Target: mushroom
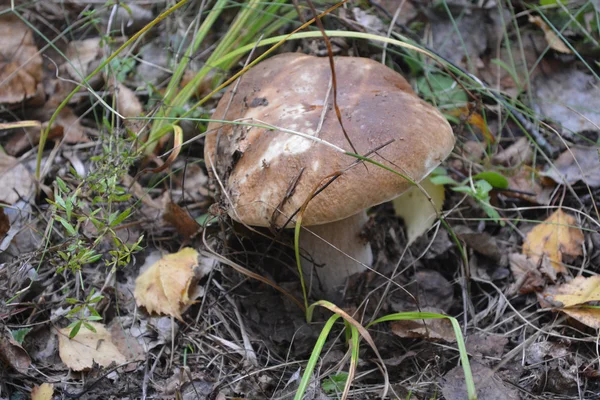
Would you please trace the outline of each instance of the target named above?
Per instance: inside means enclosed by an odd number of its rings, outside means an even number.
[[[370,245],[360,234],[367,219],[366,209],[393,199],[412,187],[410,182],[382,168],[369,164],[351,166],[357,159],[316,140],[289,133],[300,132],[349,151],[352,147],[343,132],[332,104],[330,63],[328,59],[296,53],[285,53],[265,60],[250,69],[220,100],[212,118],[237,123],[210,122],[205,143],[205,159],[210,175],[218,174],[219,186],[225,192],[217,200],[233,219],[248,225],[265,227],[285,225],[324,178],[337,171],[346,170],[343,174],[310,201],[302,216],[302,226],[311,233],[303,231],[299,244],[310,261],[303,260],[303,272],[311,271],[314,262],[322,289],[321,295],[331,300],[338,299],[348,277],[365,270],[374,261]],[[336,57],[337,101],[347,135],[358,152],[363,155],[379,149],[369,157],[398,171],[416,181],[422,180],[451,153],[455,140],[451,127],[438,110],[420,99],[401,75],[382,64],[366,58],[352,57]],[[286,227],[294,227],[293,217]]]

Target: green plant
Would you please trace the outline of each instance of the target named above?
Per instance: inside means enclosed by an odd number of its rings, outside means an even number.
[[[76,306],[67,313],[66,317],[74,321],[67,327],[70,328],[69,338],[74,338],[80,330],[83,325],[89,330],[96,333],[96,329],[89,323],[102,320],[102,318],[97,311],[94,306],[104,298],[102,295],[96,293],[94,289],[92,289],[84,301],[80,301],[75,298],[67,298],[66,302],[71,305]]]
[[[506,189],[508,186],[508,182],[504,176],[495,172],[489,171],[483,172],[466,179],[459,183],[455,180],[446,174],[445,170],[438,169],[438,174],[431,177],[432,184],[441,185],[449,185],[453,191],[464,193],[476,200],[488,216],[494,221],[503,225],[502,218],[496,209],[491,206],[490,201],[490,193],[494,188],[501,189]]]

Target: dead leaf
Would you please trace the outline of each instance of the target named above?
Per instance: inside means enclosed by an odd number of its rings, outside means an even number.
[[[11,205],[18,201],[21,197],[26,198],[31,194],[34,188],[33,185],[34,181],[28,169],[14,157],[0,153],[0,187],[2,190],[0,193],[0,202]]]
[[[188,239],[199,232],[200,226],[189,214],[188,212],[176,204],[170,201],[167,205],[163,216],[164,220],[176,228],[177,232],[185,238]]]
[[[499,376],[491,369],[476,361],[471,361],[471,367],[474,384],[477,391],[477,399],[488,400],[516,400],[520,399],[519,391],[511,386],[506,385]],[[450,370],[443,378],[442,385],[442,394],[446,400],[463,400],[468,399],[463,368],[459,365]]]
[[[429,229],[433,225],[437,218],[437,214],[442,208],[445,197],[445,191],[443,185],[434,185],[428,178],[421,182],[422,187],[429,195],[433,202],[434,208],[427,198],[419,188],[414,187],[399,197],[393,200],[393,204],[396,214],[403,218],[406,227],[408,242],[410,244]]]
[[[464,225],[459,225],[453,228],[455,233],[459,239],[464,241],[467,245],[478,253],[483,255],[500,264],[506,266],[506,258],[503,259],[504,253],[498,244],[495,238],[486,232],[477,232]]]
[[[190,287],[195,277],[194,268],[199,265],[198,260],[199,255],[197,251],[191,248],[185,248],[177,253],[166,255],[152,265],[136,279],[136,285],[134,293],[137,304],[145,307],[148,312],[169,315],[181,320],[181,314],[191,303],[189,295]]]
[[[491,335],[487,333],[477,333],[469,335],[465,344],[467,349],[468,353],[478,358],[491,357],[501,357],[504,353],[504,349],[508,342],[508,338],[503,336]]]
[[[54,388],[53,384],[45,383],[39,386],[34,386],[31,393],[31,400],[52,400],[54,392]]]
[[[523,247],[523,254],[529,257],[535,265],[539,264],[550,263],[556,273],[565,273],[568,271],[562,263],[563,255],[567,255],[575,257],[582,254],[582,246],[584,238],[583,234],[574,217],[559,209],[542,223],[533,228],[528,234]],[[556,279],[556,276],[551,276],[552,281]],[[551,271],[549,268],[544,270]]]
[[[109,331],[113,342],[121,354],[122,354],[126,357],[127,361],[140,361],[145,359],[145,352],[143,347],[138,338],[134,337],[130,328],[125,328],[118,323],[113,323],[117,320],[113,320],[113,322],[109,327]],[[131,372],[137,368],[137,364],[133,363],[125,367],[125,372]]]
[[[564,66],[560,69],[545,72],[532,81],[532,93],[534,97],[535,107],[539,107],[540,113],[548,119],[556,122],[562,126],[562,134],[569,138],[575,133],[586,131],[597,131],[600,124],[600,86],[594,76],[578,69],[575,65]]]
[[[564,184],[565,180],[569,184],[573,184],[579,181],[583,182],[594,188],[600,186],[600,147],[590,147],[574,146],[560,155],[554,163],[554,168],[550,165],[547,170],[543,175],[550,178],[558,184]]]
[[[524,294],[541,291],[545,287],[546,282],[540,269],[525,255],[516,253],[511,253],[509,257],[510,268],[516,283],[509,291],[511,293],[516,293],[518,290],[520,294]],[[555,272],[552,268],[550,276],[555,276]]]
[[[28,354],[19,343],[15,340],[10,332],[3,328],[0,332],[0,360],[7,364],[14,369],[22,374],[26,374],[31,362],[31,360]]]
[[[394,321],[391,325],[392,332],[399,337],[408,338],[428,339],[433,341],[442,340],[448,342],[456,342],[456,338],[454,332],[451,321],[445,318],[440,319],[424,319],[406,320]],[[421,310],[425,312],[444,313],[442,310],[432,307],[424,307]]]
[[[18,103],[33,97],[42,87],[37,85],[42,79],[42,58],[33,40],[33,34],[29,27],[15,15],[10,13],[6,13],[0,16],[0,50],[0,103]]]
[[[133,90],[130,89],[120,82],[113,78],[110,85],[113,95],[115,95],[116,103],[116,107],[119,114],[126,118],[133,118],[142,116],[143,112],[143,108],[141,103]],[[124,122],[127,128],[136,134],[143,128],[147,121],[132,119],[126,119]]]
[[[595,329],[600,329],[600,308],[586,307],[586,305],[596,305],[600,300],[600,276],[595,276],[587,277],[579,276],[569,282],[559,286],[551,287],[544,295],[544,300],[553,304],[560,304],[560,310],[580,322]]]
[[[563,41],[548,25],[540,16],[529,15],[529,22],[534,24],[541,28],[544,33],[545,38],[550,48],[556,51],[566,54],[572,54],[572,52],[569,48]]]
[[[10,221],[8,217],[5,213],[3,207],[0,207],[0,242],[2,241],[10,229]]]
[[[507,197],[521,199],[536,204],[548,204],[550,200],[545,188],[542,187],[536,173],[531,171],[530,167],[525,167],[521,168],[518,168],[516,173],[507,177],[510,191],[504,191],[502,194]]]
[[[522,164],[528,164],[532,161],[533,153],[531,143],[527,137],[521,137],[508,147],[497,154],[493,157],[493,161],[498,164],[501,164],[507,166],[516,166]]]
[[[495,138],[491,133],[485,120],[480,113],[473,110],[468,107],[463,107],[447,111],[448,114],[464,119],[467,123],[478,128],[488,143],[495,143]]]
[[[95,64],[99,64],[103,54],[100,44],[101,39],[99,37],[82,40],[71,41],[68,46],[66,52],[66,59],[71,61],[65,63],[63,67],[70,77],[78,82],[90,74],[96,66]]]
[[[92,368],[94,362],[102,366],[106,367],[113,363],[122,364],[127,361],[125,357],[112,342],[111,336],[103,324],[90,322],[96,332],[89,330],[84,325],[73,339],[69,339],[70,328],[64,328],[59,331],[59,354],[62,361],[71,369],[75,371],[80,371]]]

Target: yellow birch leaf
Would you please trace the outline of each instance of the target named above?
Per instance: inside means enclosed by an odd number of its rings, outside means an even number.
[[[562,262],[563,255],[578,256],[582,254],[582,246],[584,238],[582,231],[577,225],[576,219],[572,216],[559,209],[549,217],[542,223],[533,228],[527,236],[523,248],[523,254],[529,257],[536,265],[541,262],[542,264],[549,263],[553,269],[547,268],[543,269],[547,271],[552,271],[552,269],[557,273],[566,273],[566,269]],[[553,280],[557,276],[551,276]]]
[[[54,388],[53,384],[45,383],[39,386],[34,386],[31,393],[31,400],[51,400],[54,392]]]
[[[191,248],[185,248],[177,253],[166,255],[152,265],[137,278],[134,296],[138,305],[145,307],[148,312],[169,315],[181,320],[181,314],[191,302],[189,296],[189,289],[195,277],[194,268],[198,266],[198,252]]]
[[[544,295],[544,299],[553,302],[558,302],[563,305],[559,310],[586,325],[596,329],[600,329],[600,308],[596,308],[592,306],[585,306],[591,303],[600,302],[600,276],[595,276],[587,277],[579,276],[569,282],[556,287],[551,287]]]
[[[69,334],[72,328],[64,328],[59,331],[59,354],[62,361],[71,369],[75,371],[80,371],[92,368],[94,362],[103,366],[108,366],[113,362],[120,364],[127,362],[125,357],[112,342],[111,336],[102,323],[89,322],[90,325],[97,331],[94,332],[82,325],[75,338],[69,339]]]

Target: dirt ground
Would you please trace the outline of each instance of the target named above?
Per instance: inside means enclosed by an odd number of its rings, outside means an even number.
[[[469,386],[474,384],[478,399],[600,399],[600,211],[600,6],[595,1],[477,1],[455,0],[301,1],[151,0],[108,2],[89,0],[0,2],[0,399],[376,399],[469,399]],[[369,58],[403,75],[417,96],[432,105],[450,124],[456,141],[452,152],[422,183],[430,199],[414,188],[406,196],[369,207],[357,241],[370,244],[374,260],[367,270],[350,277],[331,305],[319,302],[309,319],[305,307],[323,299],[328,282],[305,270],[307,296],[296,261],[312,259],[300,235],[298,252],[293,231],[275,223],[261,228],[242,223],[230,206],[233,191],[225,178],[252,148],[228,148],[226,138],[212,144],[230,163],[212,171],[204,155],[210,120],[225,92],[224,81],[234,90],[245,90],[235,74],[258,68],[251,61],[290,52],[326,58],[341,56]],[[328,89],[324,104],[335,131],[342,135],[334,107],[350,96],[365,100],[340,79],[334,85],[328,76],[324,84],[307,83],[309,92]],[[230,129],[245,138],[282,127],[242,123]],[[269,98],[248,98],[238,107],[253,110],[269,105]],[[372,176],[379,167],[358,161],[353,169]],[[273,207],[284,207],[296,188],[286,177],[287,197]],[[388,161],[373,149],[373,158],[392,169],[405,167]],[[352,120],[341,106],[340,119],[352,134]],[[398,130],[404,131],[424,121],[397,121]],[[367,122],[367,131],[387,122],[384,118]],[[283,37],[304,25],[305,36]],[[448,316],[452,319],[429,319],[417,312]],[[284,79],[276,93],[297,84]],[[273,182],[257,182],[259,189],[272,188]],[[325,13],[318,24],[310,21],[316,13]],[[383,316],[389,321],[369,325]]]

